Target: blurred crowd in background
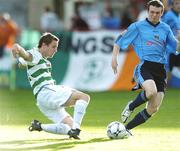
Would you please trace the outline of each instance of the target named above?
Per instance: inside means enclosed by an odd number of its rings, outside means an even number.
[[[5,67],[1,60],[4,54],[4,51],[7,47],[9,45],[16,41],[20,42],[21,44],[26,43],[32,43],[32,45],[37,42],[37,40],[42,32],[48,32],[71,31],[85,31],[108,30],[121,30],[125,29],[133,22],[146,18],[147,14],[146,9],[146,5],[149,0],[28,0],[25,4],[24,0],[0,0],[1,5],[0,6],[0,67],[1,69]],[[171,4],[172,0],[161,0],[165,7],[165,12],[171,8]],[[34,37],[29,39],[22,39],[23,36],[26,35],[29,30]]]
[[[147,0],[97,0],[99,1],[91,0],[48,0],[50,1],[44,0],[30,0],[25,4],[23,0],[1,0],[0,13],[9,13],[21,29],[26,28],[32,28],[38,30],[44,31],[65,30],[91,30],[108,29],[112,30],[117,29],[122,29],[126,28],[131,23],[137,20],[146,7]],[[170,6],[170,1],[162,0],[165,6],[165,9],[168,10]]]
[[[8,37],[15,36],[19,36],[22,34],[21,31],[29,29],[36,30],[41,32],[72,31],[84,31],[103,30],[101,29],[110,30],[121,30],[126,29],[132,22],[146,18],[147,13],[146,10],[146,5],[148,0],[93,0],[38,0],[30,0],[25,3],[24,4],[24,0],[0,0],[1,3],[0,8],[1,19],[0,24],[0,30],[3,31],[0,35],[1,42],[0,45],[0,58],[4,54],[2,53],[3,45],[8,42]],[[171,0],[162,0],[165,7],[165,11],[171,9]],[[6,23],[2,19],[10,21],[11,27],[3,27]],[[7,29],[4,30],[4,28],[9,28]]]

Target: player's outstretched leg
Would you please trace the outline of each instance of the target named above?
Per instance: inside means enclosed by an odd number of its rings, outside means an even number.
[[[147,109],[145,109],[143,110],[136,115],[125,127],[126,127],[126,129],[130,130],[137,126],[142,124],[148,120],[151,116],[147,111]]]
[[[123,123],[125,123],[127,121],[134,109],[142,104],[145,104],[143,103],[147,102],[148,98],[147,99],[146,94],[144,90],[142,91],[141,91],[135,99],[136,100],[132,101],[128,102],[128,103],[121,114],[121,118]]]
[[[59,123],[45,124],[40,123],[38,120],[33,120],[31,123],[30,127],[29,125],[29,131],[42,131],[42,130],[49,133],[64,135],[69,135],[70,138],[79,139],[79,136],[78,138],[80,131],[81,130],[75,129],[77,130],[72,130],[68,124],[63,123]]]

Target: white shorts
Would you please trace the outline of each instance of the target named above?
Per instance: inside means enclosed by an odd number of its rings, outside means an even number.
[[[42,113],[55,123],[59,123],[60,122],[67,116],[69,116],[70,115],[66,112],[64,107],[63,106],[70,97],[73,89],[70,88],[62,85],[46,85],[48,86],[44,86],[37,96],[37,105]]]

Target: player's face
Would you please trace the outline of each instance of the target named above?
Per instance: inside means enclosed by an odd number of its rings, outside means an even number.
[[[47,58],[52,58],[57,51],[58,43],[59,42],[54,40],[48,45],[46,45],[46,49],[45,56]]]
[[[159,22],[163,12],[163,9],[161,7],[157,7],[150,5],[148,12],[148,17],[149,21],[153,23],[154,24],[155,24]]]

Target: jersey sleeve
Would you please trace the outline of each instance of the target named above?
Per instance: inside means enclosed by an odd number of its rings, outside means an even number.
[[[33,49],[29,50],[26,51],[32,55],[32,61],[30,62],[27,61],[28,65],[35,65],[39,63],[37,62],[39,62],[41,58],[38,51],[39,50]]]
[[[167,47],[168,52],[172,52],[175,53],[177,49],[178,40],[176,39],[172,31],[169,29],[169,32],[167,38],[167,44],[166,49]]]
[[[134,23],[130,25],[127,30],[123,35],[121,35],[116,39],[115,44],[117,44],[120,48],[124,50],[128,48],[128,47],[133,41],[136,37],[138,33],[138,31],[135,23]]]

